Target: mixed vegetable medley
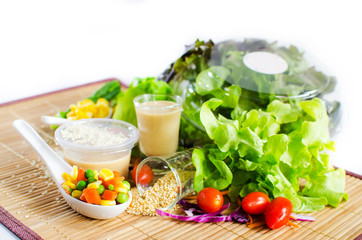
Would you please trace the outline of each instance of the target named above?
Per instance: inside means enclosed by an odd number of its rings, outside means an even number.
[[[126,90],[121,92],[118,81],[109,82],[88,99],[97,105],[97,100],[106,99],[114,109],[112,117],[137,125],[133,100],[136,96],[146,93],[179,94],[184,100],[179,142],[180,150],[197,146],[192,155],[193,164],[196,169],[193,186],[197,194],[197,204],[184,201],[179,202],[185,214],[180,216],[156,209],[159,216],[168,216],[187,221],[208,222],[227,221],[252,222],[250,215],[264,215],[265,222],[272,230],[287,224],[297,226],[289,220],[314,221],[311,217],[295,214],[302,212],[312,212],[323,209],[327,205],[337,207],[342,200],[348,200],[348,194],[344,192],[345,182],[345,170],[335,169],[329,162],[329,152],[334,150],[334,143],[330,139],[331,116],[338,110],[339,102],[327,102],[323,96],[333,91],[336,82],[334,78],[316,70],[315,66],[309,66],[303,57],[303,53],[293,46],[288,47],[280,47],[275,43],[257,40],[246,40],[242,42],[228,41],[217,44],[197,40],[186,52],[158,77],[136,78]],[[77,169],[71,175],[64,173],[63,188],[73,196],[89,203],[108,205],[125,202],[130,185],[111,170],[94,171]],[[264,75],[250,70],[243,64],[243,58],[248,52],[257,51],[270,51],[284,58],[288,64],[288,71],[275,75]],[[147,168],[140,171],[146,176],[139,178],[146,184],[153,180],[152,170]],[[231,214],[223,215],[223,211],[229,208],[231,202],[239,205]],[[71,109],[63,117],[75,112]],[[230,202],[223,204],[226,197]]]
[[[61,175],[64,181],[62,184],[63,189],[71,196],[87,203],[105,206],[113,206],[117,204],[121,204],[127,202],[129,198],[128,193],[131,187],[129,182],[122,176],[116,171],[111,171],[110,169],[104,168],[99,171],[90,169],[85,170],[76,166],[73,166],[73,170],[71,174],[65,172]]]

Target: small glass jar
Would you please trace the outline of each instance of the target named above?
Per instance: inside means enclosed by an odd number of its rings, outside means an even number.
[[[147,191],[151,188],[159,181],[166,177],[169,179],[168,182],[172,182],[176,185],[174,189],[175,189],[175,193],[172,195],[175,196],[174,201],[168,201],[171,203],[164,207],[160,208],[160,209],[165,211],[170,209],[177,204],[177,202],[190,193],[194,192],[193,185],[193,181],[195,170],[195,168],[192,162],[192,155],[193,149],[189,149],[184,151],[171,154],[163,156],[152,156],[145,159],[141,161],[136,170],[136,176],[135,174],[137,188],[141,196]],[[138,181],[141,175],[140,172],[144,165],[148,166],[152,169],[154,178],[150,184],[141,184],[141,181]],[[160,199],[161,201],[165,199]]]

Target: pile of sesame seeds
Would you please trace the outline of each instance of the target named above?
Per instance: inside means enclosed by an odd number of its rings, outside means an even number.
[[[170,205],[174,201],[176,197],[177,188],[176,179],[171,171],[161,178],[150,188],[142,195],[141,197],[136,187],[130,190],[132,194],[133,200],[131,206],[127,210],[127,212],[133,214],[138,215],[153,216],[157,216],[155,209],[164,208]],[[176,205],[166,212],[174,213],[177,209],[177,205]]]

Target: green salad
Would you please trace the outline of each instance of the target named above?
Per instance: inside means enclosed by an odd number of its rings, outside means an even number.
[[[200,115],[201,121],[213,143],[205,145],[202,149],[196,149],[193,153],[193,162],[196,168],[196,174],[194,180],[194,187],[197,192],[206,187],[212,187],[218,189],[229,189],[229,196],[233,201],[238,196],[245,197],[248,193],[257,191],[264,192],[273,197],[284,196],[291,200],[293,204],[293,212],[309,212],[323,209],[325,205],[338,206],[342,199],[348,200],[348,195],[344,193],[345,181],[345,171],[341,169],[335,170],[329,163],[329,158],[327,150],[334,150],[333,142],[329,141],[328,116],[323,102],[318,98],[298,102],[297,107],[291,108],[290,104],[275,100],[268,105],[266,110],[255,109],[236,114],[230,119],[221,115],[215,116],[213,111],[222,105],[222,100],[214,98],[204,103],[201,108]],[[302,189],[300,180],[305,180],[305,185]]]
[[[220,190],[229,190],[229,196],[234,202],[238,196],[243,197],[251,192],[259,191],[266,193],[272,198],[283,196],[291,200],[294,212],[310,212],[322,209],[327,205],[337,207],[340,202],[349,198],[344,191],[345,183],[345,172],[342,168],[335,170],[329,162],[329,151],[334,150],[334,144],[330,139],[331,118],[339,102],[326,102],[323,98],[326,93],[333,92],[336,80],[308,65],[300,51],[295,46],[280,47],[275,43],[271,43],[261,40],[246,40],[242,42],[228,41],[216,44],[211,41],[205,42],[197,40],[182,56],[173,63],[157,78],[135,79],[128,89],[117,96],[114,118],[127,121],[136,125],[136,117],[132,98],[145,93],[173,93],[182,96],[184,100],[180,131],[180,148],[203,147],[194,151],[192,156],[195,169],[194,188],[197,192],[209,186]],[[288,64],[288,70],[279,74],[262,74],[248,69],[243,62],[243,56],[252,51],[269,51],[281,56]]]

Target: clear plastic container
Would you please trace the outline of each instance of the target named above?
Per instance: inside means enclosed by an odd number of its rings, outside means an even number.
[[[202,104],[212,97],[222,98],[229,94],[231,87],[238,86],[242,91],[237,105],[240,110],[265,109],[270,102],[276,99],[293,104],[298,101],[311,99],[317,97],[325,101],[330,121],[330,132],[332,136],[338,132],[342,114],[339,96],[335,94],[337,81],[322,64],[318,64],[317,59],[311,54],[304,52],[302,48],[293,45],[260,39],[246,39],[242,40],[228,40],[217,43],[210,41],[206,42],[198,41],[191,45],[187,46],[185,53],[158,77],[169,83],[176,94],[182,96],[184,101],[182,117],[200,131],[205,131],[195,113],[200,111]],[[230,113],[237,106],[231,106]],[[197,146],[199,139],[193,139]],[[205,77],[214,81],[204,81]],[[209,70],[206,77],[205,70]],[[224,94],[219,88],[225,90]],[[216,85],[218,89],[213,88]],[[210,86],[205,87],[208,83]]]
[[[139,132],[137,128],[131,124],[119,120],[109,119],[82,119],[84,120],[71,121],[60,126],[55,132],[55,140],[58,145],[60,145],[64,153],[65,161],[71,165],[75,165],[82,168],[87,169],[99,170],[103,168],[108,168],[115,171],[119,171],[121,175],[126,177],[128,176],[131,152],[132,148],[137,144],[139,137]]]

